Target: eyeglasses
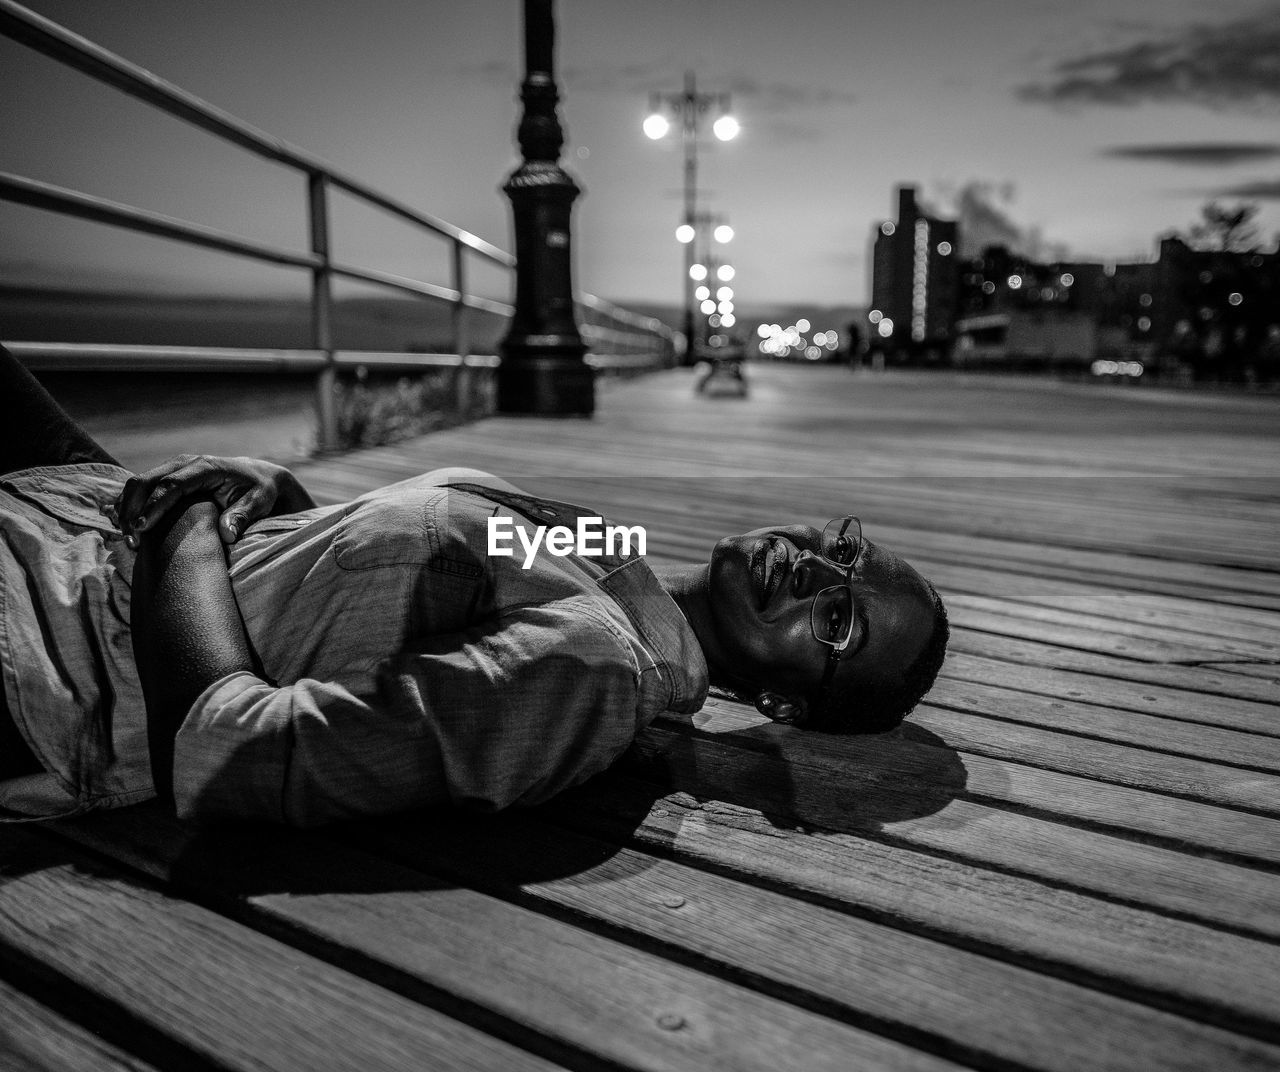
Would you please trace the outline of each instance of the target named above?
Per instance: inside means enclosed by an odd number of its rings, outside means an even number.
[[[814,639],[830,649],[819,689],[814,718],[820,718],[825,710],[827,697],[837,666],[853,637],[854,616],[852,592],[847,580],[856,572],[858,561],[864,547],[860,522],[856,516],[849,515],[831,521],[824,527],[821,538],[820,553],[822,558],[845,571],[844,583],[822,589],[815,596],[811,606],[810,623]]]

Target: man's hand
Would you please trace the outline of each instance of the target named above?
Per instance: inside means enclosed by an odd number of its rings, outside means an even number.
[[[224,544],[233,544],[253,521],[276,514],[292,512],[314,507],[314,501],[288,469],[272,463],[247,457],[227,458],[199,455],[181,455],[129,480],[115,504],[117,525],[135,547],[139,536],[155,527],[181,504],[199,498],[213,501],[221,511],[217,526],[218,534]]]

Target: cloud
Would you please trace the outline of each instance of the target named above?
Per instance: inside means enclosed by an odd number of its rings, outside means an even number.
[[[1280,5],[1271,4],[1266,11],[1253,16],[1216,24],[1197,23],[1157,37],[1058,61],[1047,79],[1017,87],[1014,94],[1023,101],[1063,106],[1082,105],[1120,106],[1151,102],[1190,102],[1217,109],[1253,108],[1280,102]]]
[[[1256,161],[1280,156],[1280,144],[1258,143],[1207,143],[1180,143],[1112,146],[1100,151],[1100,155],[1107,157],[1195,166],[1222,166]]]
[[[940,187],[937,197],[944,207],[928,210],[957,220],[960,252],[964,256],[977,256],[988,246],[999,245],[1032,259],[1049,262],[1069,259],[1069,252],[1064,245],[1047,241],[1039,227],[1022,225],[1016,221],[1009,210],[1016,197],[1016,188],[1013,183],[987,180],[971,180],[957,187],[946,185]]]
[[[1222,198],[1230,198],[1260,200],[1280,200],[1280,180],[1259,180],[1219,189],[1212,192],[1212,196]]]
[[[615,93],[643,97],[656,92],[669,94],[681,92],[684,74],[675,67],[670,58],[624,64],[565,64],[556,76],[562,88],[584,91]],[[803,109],[846,106],[855,102],[855,94],[845,89],[776,80],[764,81],[748,76],[710,79],[698,89],[707,92],[723,92],[744,100],[753,114],[780,114]],[[459,71],[463,75],[506,86],[516,85],[521,76],[513,62],[504,60],[465,65]]]
[[[730,81],[728,88],[735,95],[750,100],[752,112],[784,112],[798,109],[818,107],[839,107],[854,104],[857,97],[850,91],[838,88],[814,86],[780,81],[762,81],[746,76],[738,76]]]

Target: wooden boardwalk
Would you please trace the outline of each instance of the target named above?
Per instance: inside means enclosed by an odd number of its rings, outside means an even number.
[[[481,820],[439,812],[303,835],[251,829],[193,834],[150,805],[55,827],[0,828],[0,1067],[23,1069],[625,1069],[1212,1070],[1280,1067],[1280,401],[978,377],[849,374],[848,370],[753,366],[748,400],[696,396],[684,371],[606,385],[595,420],[494,419],[400,445],[310,463],[298,471],[319,499],[332,502],[442,464],[489,468],[536,492],[598,506],[611,520],[647,526],[651,556],[694,562],[722,535],[781,520],[858,512],[868,537],[900,551],[935,581],[952,611],[952,648],[938,685],[901,731],[880,737],[834,738],[775,727],[744,706],[715,699],[693,718],[660,719],[614,770],[538,810]]]

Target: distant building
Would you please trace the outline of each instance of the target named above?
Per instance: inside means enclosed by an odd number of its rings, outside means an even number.
[[[958,240],[956,223],[926,215],[919,207],[914,186],[898,187],[898,219],[881,223],[875,236],[873,254],[871,326],[869,347],[896,361],[944,362],[949,355],[957,313],[958,281],[956,265]]]
[[[1053,368],[1068,371],[1122,366],[1130,376],[1150,370],[1175,376],[1248,381],[1280,381],[1280,247],[1271,252],[1191,249],[1178,237],[1162,238],[1156,260],[1121,263],[1067,262],[1042,263],[1000,245],[986,247],[978,257],[959,258],[957,224],[921,212],[914,186],[898,187],[898,219],[880,223],[874,240],[868,349],[893,362],[948,363],[961,367]]]
[[[1280,380],[1280,249],[1267,253],[1256,251],[1193,250],[1175,236],[1161,239],[1152,290],[1154,296],[1153,325],[1166,355],[1190,367],[1198,378]]]

